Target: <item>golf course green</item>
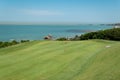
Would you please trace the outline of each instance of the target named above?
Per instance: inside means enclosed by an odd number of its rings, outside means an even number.
[[[33,41],[19,44],[0,49],[0,80],[120,80],[120,42],[118,41],[97,40],[86,40],[84,41]]]

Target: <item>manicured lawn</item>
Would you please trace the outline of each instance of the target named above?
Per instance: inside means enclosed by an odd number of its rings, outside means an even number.
[[[1,48],[0,51],[0,80],[120,80],[120,42],[111,41],[97,40],[88,40],[84,41],[34,41],[26,43],[16,45],[5,48]]]

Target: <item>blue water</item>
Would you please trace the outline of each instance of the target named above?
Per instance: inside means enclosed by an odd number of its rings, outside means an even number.
[[[26,39],[33,40],[43,40],[43,38],[49,34],[51,34],[54,38],[65,37],[73,37],[73,36],[82,34],[88,32],[95,31],[99,30],[112,28],[112,26],[107,26],[93,25],[95,26],[91,25],[0,25],[0,41],[9,41],[14,39],[17,40],[22,40]]]

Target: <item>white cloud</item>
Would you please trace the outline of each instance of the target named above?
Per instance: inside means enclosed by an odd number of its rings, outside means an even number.
[[[63,13],[61,12],[54,11],[42,10],[23,10],[22,12],[25,14],[29,15],[40,16],[52,16],[63,15]]]

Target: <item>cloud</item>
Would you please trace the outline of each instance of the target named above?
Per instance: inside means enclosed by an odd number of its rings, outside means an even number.
[[[42,10],[23,10],[22,12],[27,15],[42,16],[54,16],[63,15],[63,13],[61,12],[54,11]]]

